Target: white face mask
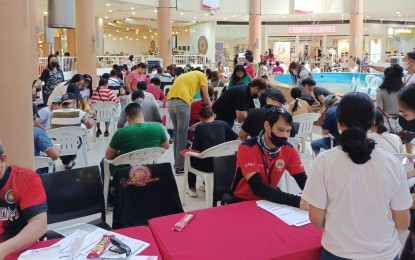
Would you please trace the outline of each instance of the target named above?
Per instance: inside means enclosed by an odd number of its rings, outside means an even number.
[[[405,70],[407,70],[409,66],[407,63],[408,62],[403,62],[401,65],[401,67]]]

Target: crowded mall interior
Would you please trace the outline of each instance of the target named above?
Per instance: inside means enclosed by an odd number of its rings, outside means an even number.
[[[415,4],[412,0],[96,0],[4,0],[0,2],[1,29],[3,85],[0,89],[0,251],[0,260],[31,259],[227,259],[334,260],[338,259],[415,260]]]

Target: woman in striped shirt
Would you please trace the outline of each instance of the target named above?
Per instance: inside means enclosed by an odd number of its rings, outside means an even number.
[[[112,91],[108,87],[108,80],[103,78],[99,81],[99,83],[97,89],[95,89],[91,98],[91,102],[92,104],[105,102],[112,102],[119,103],[120,101],[119,99],[115,97]],[[105,129],[104,136],[107,137],[109,136],[108,127],[109,129],[109,122],[105,122]],[[97,127],[96,136],[99,137],[102,133],[100,129],[100,123],[97,123]]]

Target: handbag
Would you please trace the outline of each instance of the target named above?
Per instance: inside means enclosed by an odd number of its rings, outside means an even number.
[[[387,122],[386,129],[387,127],[390,133],[391,133],[399,136],[402,142],[402,144],[405,144],[410,143],[415,136],[415,134],[414,133],[403,129],[399,124],[398,118],[393,118],[387,114],[383,111],[381,111],[385,118],[385,119]]]

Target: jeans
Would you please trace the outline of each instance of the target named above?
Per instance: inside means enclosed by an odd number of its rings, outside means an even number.
[[[169,112],[173,126],[174,133],[173,144],[174,151],[175,167],[178,169],[184,169],[184,157],[179,152],[186,149],[187,139],[187,134],[190,118],[190,105],[180,99],[174,98],[169,100],[168,100],[167,104]]]
[[[331,149],[331,142],[329,137],[325,137],[320,139],[314,140],[311,142],[311,146],[312,150],[316,153],[319,153],[321,148],[327,150]]]
[[[320,260],[350,260],[345,258],[339,257],[333,254],[328,251],[323,247],[321,253]],[[399,260],[399,255],[398,255],[394,257],[393,260]]]

